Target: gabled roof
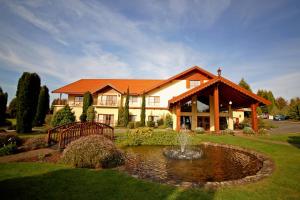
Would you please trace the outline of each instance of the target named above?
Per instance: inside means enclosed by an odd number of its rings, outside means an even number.
[[[144,92],[149,92],[164,85],[169,83],[186,75],[194,71],[202,74],[210,79],[215,77],[215,75],[197,66],[193,67],[188,69],[166,80],[138,79],[81,79],[72,83],[52,91],[52,93],[78,94],[83,94],[88,91],[94,93],[108,86],[112,88],[121,93],[125,93],[128,87],[131,94],[141,94]]]
[[[131,94],[142,94],[145,89],[157,84],[163,81],[164,80],[134,79],[81,79],[72,83],[52,91],[52,93],[78,94],[83,94],[88,91],[92,93],[94,93],[108,86],[109,86],[117,91],[121,93],[126,93],[128,87],[129,89]]]
[[[155,89],[162,87],[162,86],[182,77],[189,73],[193,71],[199,72],[204,75],[210,79],[217,77],[213,74],[197,66],[192,67],[178,74],[173,76],[166,80],[162,81],[161,82],[157,84],[152,87],[151,87],[144,91],[147,93]]]
[[[216,77],[203,84],[192,89],[173,98],[169,100],[169,105],[173,104],[188,98],[197,93],[203,91],[216,84],[222,84],[234,90],[230,90],[232,91],[236,91],[245,96],[250,97],[249,99],[255,101],[262,104],[269,105],[271,104],[271,102],[249,91],[230,81],[220,76],[214,76]],[[242,101],[240,98],[239,100],[237,95],[230,95],[230,94],[227,96],[232,96],[232,99],[236,99],[237,100]],[[220,98],[225,98],[223,94],[223,96],[219,95]]]

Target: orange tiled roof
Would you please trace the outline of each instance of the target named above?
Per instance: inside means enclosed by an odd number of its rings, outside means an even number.
[[[103,88],[107,86],[109,86],[113,88],[121,93],[125,93],[126,92],[128,87],[129,87],[130,93],[133,94],[142,94],[146,89],[158,84],[164,80],[134,79],[81,79],[72,83],[52,91],[52,93],[56,93],[77,94],[83,94],[87,91],[94,93]]]

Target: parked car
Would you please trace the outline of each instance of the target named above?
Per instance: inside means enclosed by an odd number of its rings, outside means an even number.
[[[273,119],[273,120],[278,121],[286,120],[286,116],[282,115],[275,115]]]

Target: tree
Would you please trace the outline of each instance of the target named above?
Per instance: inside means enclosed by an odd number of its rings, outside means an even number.
[[[5,125],[6,119],[6,112],[7,102],[8,94],[3,92],[1,86],[0,89],[0,125]]]
[[[129,100],[130,96],[129,93],[129,89],[128,87],[127,91],[125,103],[124,116],[124,125],[126,128],[129,122]]]
[[[8,110],[8,111],[10,118],[16,118],[17,110],[17,99],[16,97],[12,99],[9,105]]]
[[[46,115],[49,111],[49,90],[46,85],[42,86],[40,91],[39,96],[37,108],[36,117],[35,115],[34,125],[38,126],[42,126],[45,122],[45,119]]]
[[[124,126],[124,112],[123,101],[123,97],[122,95],[121,99],[118,111],[118,126]]]
[[[67,99],[62,99],[56,98],[55,100],[54,98],[51,104],[50,113],[53,114],[54,110],[54,105],[67,105]]]
[[[90,92],[86,92],[84,95],[83,100],[83,111],[80,117],[81,122],[85,122],[87,117],[87,111],[88,107],[92,105],[93,102],[93,98]]]
[[[87,121],[92,122],[95,120],[95,110],[93,106],[89,106],[87,110]]]
[[[145,93],[143,93],[142,98],[141,114],[141,126],[144,127],[145,125],[146,112],[145,103],[146,105],[145,98]]]
[[[31,132],[32,130],[33,121],[35,116],[38,102],[40,87],[40,78],[36,73],[32,73],[24,72],[20,78],[18,82],[17,92],[16,97],[17,95],[17,120],[16,129],[18,133],[22,133]]]
[[[252,92],[250,85],[243,79],[245,78],[242,78],[239,83],[238,85],[242,87],[251,92]]]
[[[53,127],[69,123],[75,122],[76,117],[75,116],[71,109],[67,104],[65,107],[60,110],[56,112],[52,119],[51,124]]]
[[[292,119],[296,120],[300,120],[300,101],[299,101],[297,102],[296,102],[290,106],[289,110],[288,114],[289,112],[289,117]]]
[[[288,105],[288,103],[283,97],[280,97],[276,98],[275,102],[276,100],[276,105],[279,110],[281,110]]]
[[[262,97],[270,101],[271,103],[271,105],[261,107],[261,109],[263,113],[267,113],[274,114],[274,113],[277,108],[276,109],[276,104],[274,96],[272,92],[273,91],[262,90],[258,90],[257,95]]]

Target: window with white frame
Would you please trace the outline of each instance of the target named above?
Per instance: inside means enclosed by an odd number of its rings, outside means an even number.
[[[151,106],[159,106],[160,102],[160,97],[158,96],[149,96],[148,99],[148,105]]]
[[[75,96],[74,101],[74,105],[81,105],[83,102],[83,97],[81,96]]]
[[[136,96],[130,96],[129,100],[129,104],[133,105],[131,104],[137,104],[138,100],[138,97]]]
[[[117,95],[105,95],[101,96],[100,100],[100,104],[103,105],[116,105],[117,103]]]
[[[198,80],[190,80],[190,88],[192,88],[196,87],[200,85],[200,81]]]

